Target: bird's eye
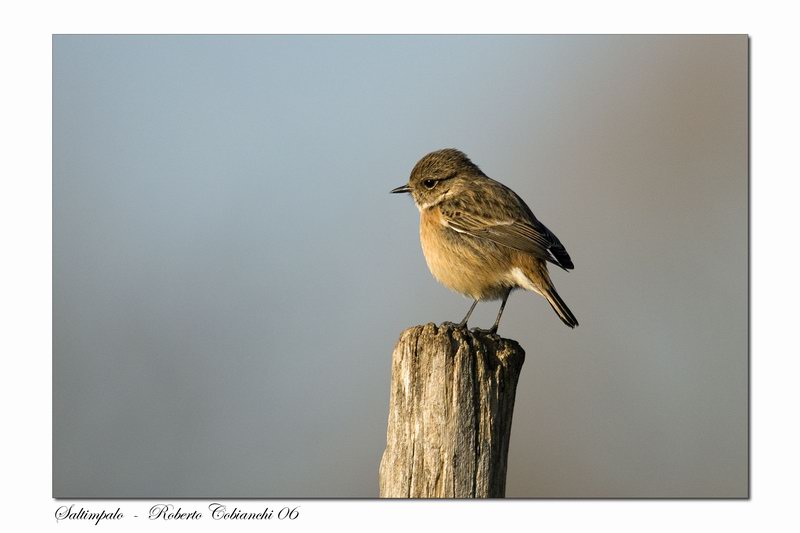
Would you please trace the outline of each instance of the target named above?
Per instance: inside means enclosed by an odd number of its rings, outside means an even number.
[[[436,185],[436,180],[431,179],[427,179],[423,181],[423,185],[428,189],[433,189]]]

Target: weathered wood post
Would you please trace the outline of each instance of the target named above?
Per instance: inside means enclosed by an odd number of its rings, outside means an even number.
[[[403,332],[393,352],[391,386],[386,448],[380,466],[380,496],[387,498],[490,498],[505,496],[506,466],[516,388],[525,353],[516,341],[459,329],[451,325],[428,325],[411,327]]]

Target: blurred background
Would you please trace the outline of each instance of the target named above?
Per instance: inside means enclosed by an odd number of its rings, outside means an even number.
[[[377,470],[385,444],[392,348],[403,329],[419,323],[461,320],[471,301],[437,284],[427,270],[418,240],[418,213],[410,198],[390,194],[425,153],[448,146],[462,149],[490,176],[513,188],[566,246],[577,268],[551,272],[558,290],[581,322],[574,332],[563,325],[542,297],[516,291],[506,308],[499,334],[518,340],[528,353],[517,392],[507,480],[508,497],[744,497],[748,484],[748,37],[720,36],[53,36],[53,152],[54,496],[63,498],[294,497],[378,497]],[[470,325],[490,327],[500,302],[480,303]]]

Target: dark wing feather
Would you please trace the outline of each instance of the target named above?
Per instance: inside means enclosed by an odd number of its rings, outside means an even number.
[[[492,241],[498,244],[528,253],[557,265],[566,270],[575,268],[562,243],[548,228],[538,221],[528,207],[514,192],[497,182],[492,182],[493,191],[473,190],[456,198],[446,200],[439,205],[446,224],[453,230]]]

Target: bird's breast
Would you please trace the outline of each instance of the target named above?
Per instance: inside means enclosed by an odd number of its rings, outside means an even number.
[[[429,270],[438,281],[450,289],[475,299],[493,299],[501,297],[508,284],[508,274],[512,266],[509,252],[489,241],[458,232],[448,227],[438,207],[434,206],[420,211],[420,238],[423,251]]]

